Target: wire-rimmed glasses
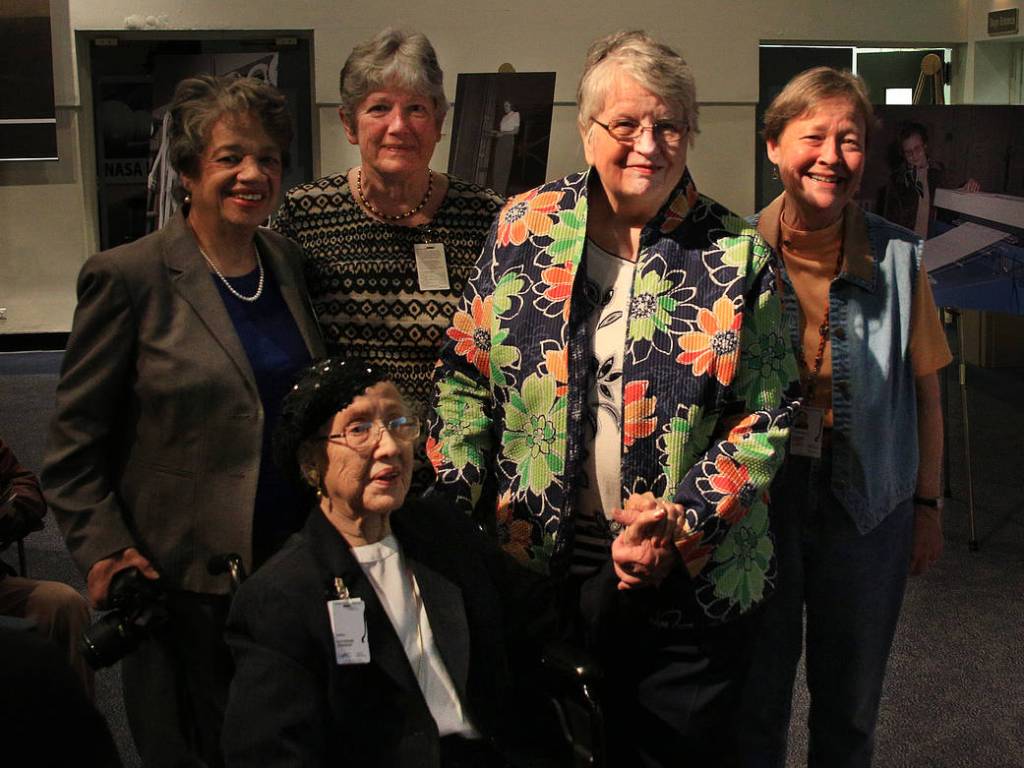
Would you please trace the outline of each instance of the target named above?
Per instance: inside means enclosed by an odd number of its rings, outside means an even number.
[[[604,128],[614,140],[624,143],[631,143],[637,141],[645,131],[651,131],[652,137],[668,146],[678,145],[686,134],[686,127],[684,123],[668,120],[659,120],[650,125],[645,125],[637,121],[629,119],[619,119],[613,120],[606,124],[591,117],[592,122]]]
[[[337,444],[341,444],[358,451],[364,451],[371,450],[377,446],[385,429],[398,442],[406,443],[414,441],[420,436],[421,424],[417,417],[404,415],[393,418],[386,422],[375,420],[363,420],[352,422],[346,426],[342,432],[318,436],[318,439]]]

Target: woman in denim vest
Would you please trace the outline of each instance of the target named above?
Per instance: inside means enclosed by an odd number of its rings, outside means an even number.
[[[811,697],[808,766],[870,766],[880,693],[908,573],[924,572],[942,551],[940,484],[942,422],[937,373],[951,358],[921,261],[921,242],[914,233],[860,209],[854,202],[875,120],[864,82],[851,73],[821,66],[797,75],[775,99],[764,116],[767,151],[786,190],[758,216],[758,230],[781,257],[779,287],[800,369],[804,404],[794,419],[787,462],[773,489],[773,526],[779,558],[779,591],[768,607],[741,714],[747,766],[784,766],[794,677],[801,652],[806,608],[807,676]]]

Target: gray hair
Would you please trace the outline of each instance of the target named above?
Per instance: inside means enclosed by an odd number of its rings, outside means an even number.
[[[655,40],[643,30],[618,32],[598,40],[588,50],[577,92],[578,122],[581,130],[587,130],[591,120],[603,107],[606,94],[613,80],[622,74],[628,75],[679,113],[679,118],[686,127],[691,145],[698,131],[698,108],[695,83],[691,68],[674,49]]]
[[[371,92],[396,86],[433,99],[439,129],[449,108],[443,85],[443,75],[433,46],[425,35],[386,28],[372,39],[356,46],[339,72],[341,111],[347,123],[354,128],[356,109]]]
[[[201,74],[179,81],[169,107],[170,117],[167,145],[168,159],[177,172],[192,175],[198,170],[198,161],[207,145],[213,125],[226,114],[239,115],[248,113],[256,119],[281,152],[283,161],[287,162],[288,150],[292,140],[293,128],[284,95],[272,85],[258,78],[223,75]]]

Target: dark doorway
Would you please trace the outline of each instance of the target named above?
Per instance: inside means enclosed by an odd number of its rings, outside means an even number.
[[[51,38],[50,11],[47,0],[22,0],[17,3],[8,3],[0,8],[0,161],[58,160]]]
[[[945,51],[941,48],[932,50],[888,51],[864,53],[857,52],[857,70],[868,86],[872,103],[881,105],[886,103],[886,90],[892,88],[916,89],[922,68],[922,60],[926,55],[933,54],[943,61]],[[927,81],[921,92],[922,98],[921,104],[929,105],[939,103],[935,99],[935,91]],[[943,82],[949,83],[948,65],[944,65]]]

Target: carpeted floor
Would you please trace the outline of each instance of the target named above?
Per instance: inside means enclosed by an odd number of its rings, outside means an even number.
[[[966,482],[959,400],[956,390],[951,390],[949,421],[952,500],[946,506],[946,555],[933,571],[910,582],[894,649],[880,717],[875,765],[881,768],[1024,768],[1024,467],[1024,408],[1019,397],[1024,388],[1024,369],[984,370],[971,368],[969,372],[971,437],[980,552],[970,552],[967,545]],[[0,433],[28,467],[38,471],[44,449],[46,427],[52,413],[59,353],[0,354]],[[63,580],[81,588],[84,582],[71,563],[51,519],[46,529],[27,540],[30,576]],[[138,766],[119,692],[119,670],[115,667],[98,674],[98,705],[108,719],[128,768]],[[800,678],[795,696],[789,767],[805,765],[807,696]],[[947,380],[955,387],[955,373],[951,370]]]
[[[945,510],[945,549],[943,559],[928,573],[910,580],[891,659],[880,713],[874,764],[879,768],[1021,768],[1024,764],[1024,466],[1024,405],[1019,398],[1024,389],[1024,369],[991,370],[970,368],[968,374],[973,479],[979,552],[968,548],[967,477],[959,393],[955,364],[948,369],[949,405],[947,424],[951,494]],[[801,672],[796,691],[787,768],[806,765],[806,723],[808,699]]]

